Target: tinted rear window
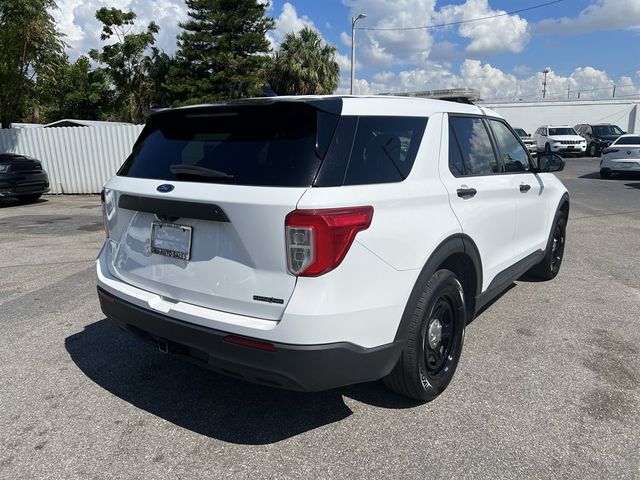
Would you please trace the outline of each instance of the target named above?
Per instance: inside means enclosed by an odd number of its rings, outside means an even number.
[[[465,171],[465,175],[487,175],[499,172],[500,168],[495,156],[493,148],[488,132],[482,119],[474,117],[451,117],[450,124],[454,131],[461,151]]]
[[[629,136],[631,137],[627,137],[619,138],[615,143],[615,145],[639,145],[640,143],[640,136]]]
[[[132,152],[118,173],[123,176],[173,181],[180,180],[214,182],[229,184],[267,186],[311,186],[333,135],[339,116],[330,114],[305,103],[276,102],[270,105],[257,105],[196,110],[172,111],[152,117]],[[203,176],[179,174],[179,178],[171,171],[177,165],[213,170],[227,174],[227,178],[212,178]]]

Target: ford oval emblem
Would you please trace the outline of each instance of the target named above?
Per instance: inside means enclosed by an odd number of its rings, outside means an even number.
[[[163,193],[168,193],[174,190],[174,186],[170,184],[162,184],[157,187],[157,191]]]

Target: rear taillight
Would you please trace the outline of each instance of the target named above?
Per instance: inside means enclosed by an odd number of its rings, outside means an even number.
[[[101,207],[102,211],[103,223],[104,228],[106,237],[108,238],[109,236],[108,223],[106,210],[105,199],[105,190],[103,189],[100,194]]]
[[[356,235],[359,231],[365,230],[370,226],[374,210],[372,206],[363,206],[332,209],[308,210],[295,210],[287,215],[285,222],[288,268],[291,273],[297,276],[318,276],[333,270],[341,263],[353,242]]]

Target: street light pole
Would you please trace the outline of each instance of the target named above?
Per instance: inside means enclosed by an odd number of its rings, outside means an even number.
[[[547,82],[547,74],[550,73],[551,69],[548,67],[541,72],[544,74],[543,89],[543,99],[546,98]]]
[[[351,44],[352,42],[351,49],[351,75],[350,94],[353,95],[354,93],[355,69],[355,30],[356,22],[361,19],[366,18],[366,14],[361,13],[357,16],[352,18],[352,27]]]

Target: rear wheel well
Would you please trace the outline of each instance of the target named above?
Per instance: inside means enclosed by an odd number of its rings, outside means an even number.
[[[465,302],[467,309],[467,324],[471,321],[475,312],[476,302],[476,297],[478,289],[477,274],[475,266],[470,257],[464,253],[459,252],[451,255],[444,260],[436,270],[445,269],[452,271],[458,278],[464,290]]]

